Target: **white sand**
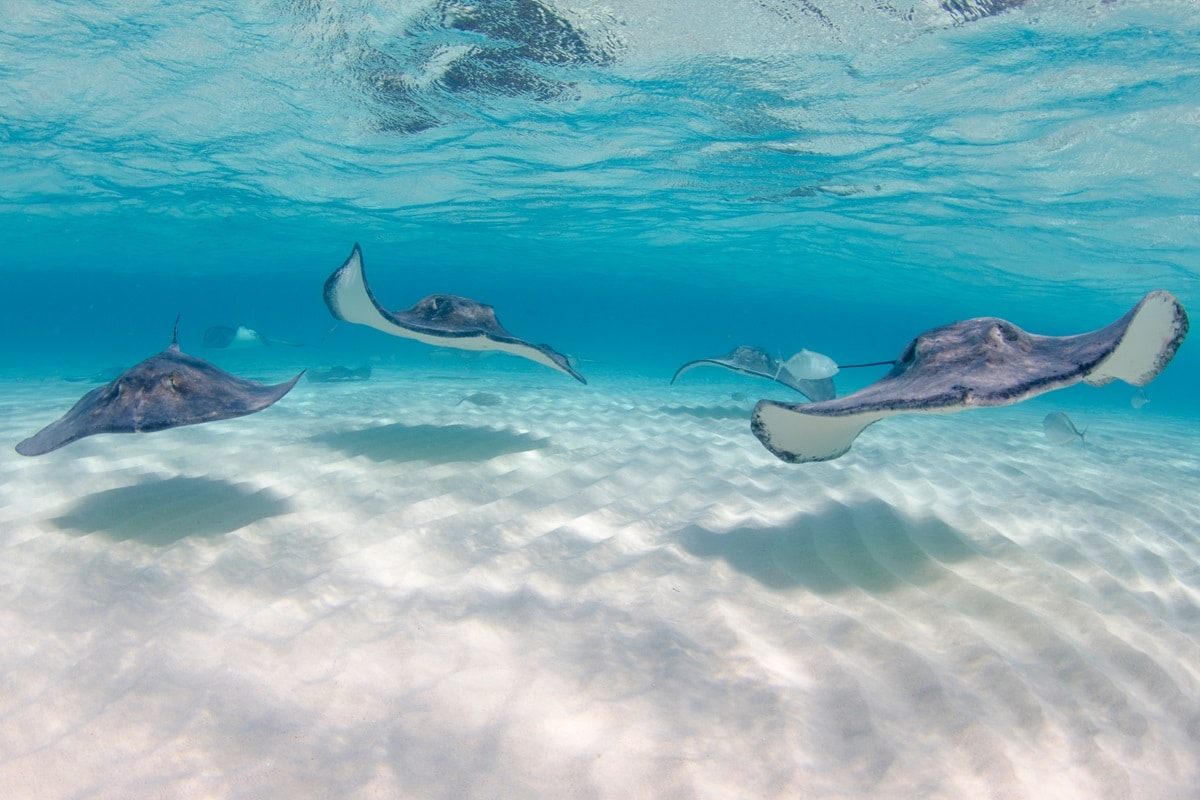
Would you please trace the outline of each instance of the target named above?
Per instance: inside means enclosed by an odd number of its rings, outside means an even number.
[[[20,458],[11,446],[64,411],[86,386],[5,384],[0,425],[0,790],[5,798],[253,797],[612,798],[849,797],[1194,798],[1200,775],[1200,428],[1126,408],[1072,415],[1090,427],[1088,447],[1047,445],[1040,425],[1053,400],[1006,409],[885,421],[868,430],[847,457],[825,464],[789,466],[768,455],[747,429],[756,382],[676,385],[597,379],[586,389],[552,373],[434,381],[426,370],[337,387],[303,383],[277,406],[255,417],[141,436],[96,436],[39,459]],[[498,406],[452,405],[474,390],[503,396]]]

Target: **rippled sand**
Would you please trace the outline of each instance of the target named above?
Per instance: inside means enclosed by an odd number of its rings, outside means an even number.
[[[774,460],[747,430],[754,383],[686,385],[597,379],[585,389],[549,373],[515,380],[400,373],[357,385],[301,385],[276,407],[253,417],[143,436],[97,436],[38,459],[17,457],[11,446],[65,410],[86,387],[63,383],[5,385],[0,427],[0,783],[7,797],[813,797],[1194,798],[1200,776],[1200,426],[1119,408],[1083,414],[1089,445],[1049,446],[1040,432],[1042,415],[1065,407],[1044,399],[1009,409],[884,421],[868,430],[844,459],[797,467]],[[500,396],[497,405],[453,404],[475,390]]]

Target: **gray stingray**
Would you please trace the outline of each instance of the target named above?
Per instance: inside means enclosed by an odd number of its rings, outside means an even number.
[[[389,334],[437,346],[476,351],[499,351],[522,357],[564,373],[585,384],[586,380],[570,363],[567,357],[544,344],[534,344],[515,337],[500,324],[492,306],[456,295],[436,294],[427,296],[408,309],[391,312],[383,309],[365,280],[361,250],[357,242],[345,263],[328,278],[324,287],[324,299],[333,316],[337,319],[368,326]]]
[[[168,349],[133,366],[111,382],[87,393],[62,417],[15,447],[20,455],[34,456],[45,454],[85,437],[103,433],[131,433],[152,432],[187,425],[239,417],[265,409],[288,393],[303,373],[284,383],[268,385],[236,377],[201,359],[182,353],[178,345],[178,320],[172,342]]]
[[[785,366],[761,347],[741,345],[735,348],[726,355],[687,362],[676,371],[670,382],[672,384],[684,373],[694,368],[704,366],[716,366],[740,373],[772,380],[790,388],[815,401],[829,400],[836,396],[835,384],[831,378],[812,380],[797,378]]]
[[[1059,446],[1069,444],[1078,439],[1081,443],[1085,443],[1086,428],[1082,432],[1078,430],[1067,414],[1063,412],[1051,412],[1043,419],[1043,429],[1046,440]]]
[[[1171,293],[1160,290],[1148,293],[1134,308],[1112,324],[1090,333],[1061,337],[1032,335],[1002,319],[977,318],[928,330],[909,343],[886,376],[861,390],[836,400],[807,404],[784,404],[763,399],[754,407],[751,429],[768,450],[783,460],[795,463],[835,459],[848,451],[856,437],[870,424],[886,417],[904,413],[950,413],[969,408],[1007,405],[1082,381],[1098,387],[1118,378],[1134,386],[1143,386],[1157,376],[1173,358],[1188,332],[1189,322],[1185,310]]]

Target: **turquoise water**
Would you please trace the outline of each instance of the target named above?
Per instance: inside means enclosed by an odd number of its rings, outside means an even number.
[[[916,333],[956,320],[991,314],[1038,334],[1073,334],[1105,326],[1157,288],[1200,310],[1200,7],[1196,3],[781,0],[478,0],[267,0],[179,3],[0,1],[0,781],[5,797],[837,798],[1194,798],[1200,781],[1199,347],[1188,340],[1136,409],[1131,386],[1071,387],[1006,408],[880,420],[839,459],[795,466],[776,459],[750,434],[748,418],[759,397],[796,400],[785,387],[710,368],[667,383],[680,364],[752,343],[783,357],[805,347],[846,363],[894,359]],[[137,436],[95,435],[33,459],[12,450],[100,380],[165,348],[178,315],[182,347],[241,376],[280,382],[304,368],[373,366],[367,383],[300,383],[272,408],[246,417]],[[467,359],[331,318],[321,288],[358,242],[376,295],[393,309],[442,292],[489,302],[512,333],[577,357],[588,384],[512,356]],[[303,347],[204,348],[205,328],[242,325]],[[1087,440],[1048,441],[1043,418],[1066,411]],[[870,368],[837,375],[843,393],[880,375]]]
[[[846,362],[892,358],[914,334],[934,325],[982,314],[1004,317],[1035,333],[1062,334],[1094,329],[1114,319],[1151,288],[1167,288],[1197,308],[1200,229],[1194,194],[1200,162],[1200,15],[1193,4],[1035,3],[989,15],[992,5],[906,5],[862,11],[857,4],[689,3],[654,12],[637,3],[559,6],[517,0],[488,3],[205,3],[184,8],[122,3],[7,3],[0,45],[2,205],[5,369],[17,376],[45,376],[131,362],[162,348],[179,313],[184,347],[195,352],[208,324],[245,325],[277,338],[323,343],[320,349],[274,354],[285,363],[420,358],[420,347],[341,327],[332,334],[319,287],[357,240],[363,245],[369,275],[384,303],[399,309],[432,292],[458,293],[492,303],[508,329],[612,371],[668,376],[681,362],[751,342],[785,354],[805,346]],[[1156,410],[1189,412],[1200,364],[1187,345],[1152,390]]]

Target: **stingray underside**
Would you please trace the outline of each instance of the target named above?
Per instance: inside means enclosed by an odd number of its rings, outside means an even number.
[[[951,413],[970,408],[1007,405],[1082,381],[1098,386],[1119,379],[1141,387],[1158,375],[1171,361],[1189,330],[1188,315],[1173,295],[1161,290],[1148,293],[1133,309],[1109,326],[1089,333],[1066,337],[1036,336],[997,318],[980,318],[931,329],[910,342],[887,375],[864,389],[836,400],[810,404],[787,404],[766,400],[758,402],[752,416],[751,429],[767,449],[780,458],[793,463],[829,460],[843,455],[865,428],[884,417],[905,413]]]
[[[725,356],[720,357],[699,359],[683,364],[672,377],[670,383],[674,384],[683,374],[695,368],[707,366],[716,367],[755,377],[764,378],[781,384],[798,392],[813,401],[821,401],[834,398],[836,394],[835,382],[830,378],[815,380],[797,378],[762,348],[749,346],[739,346]]]
[[[18,454],[33,456],[45,454],[85,437],[103,433],[147,433],[183,426],[244,416],[267,408],[288,393],[303,373],[284,383],[268,385],[236,377],[203,360],[181,353],[176,345],[136,365],[110,383],[89,391],[62,417],[16,446]]]
[[[441,294],[427,296],[410,308],[393,312],[386,310],[377,300],[366,281],[360,246],[355,244],[349,257],[327,280],[324,287],[324,299],[332,315],[337,319],[367,326],[391,335],[415,340],[435,346],[477,351],[495,351],[508,353],[550,367],[586,384],[586,379],[570,365],[567,357],[545,344],[534,344],[514,336],[500,324],[491,306],[461,296]]]

